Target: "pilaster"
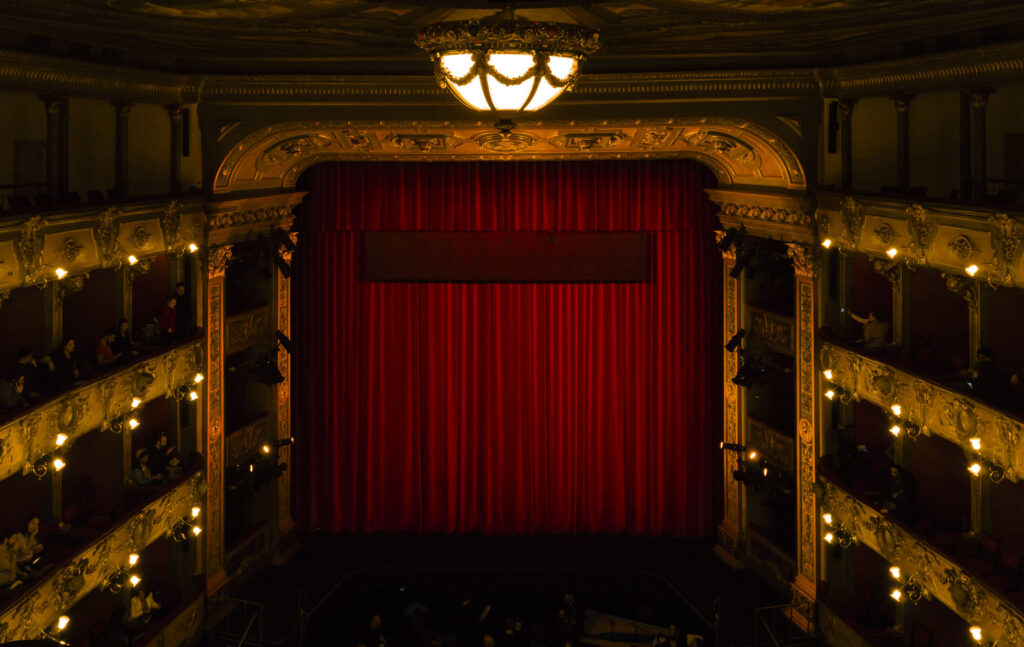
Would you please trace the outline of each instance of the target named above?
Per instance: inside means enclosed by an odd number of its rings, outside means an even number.
[[[277,386],[276,439],[285,440],[291,437],[291,387],[290,352],[280,343],[277,352],[277,367],[284,379]],[[291,444],[284,444],[279,450],[278,461],[286,465],[285,473],[277,480],[277,520],[280,534],[285,535],[295,526],[291,514]],[[290,339],[290,316],[291,300],[290,279],[285,277],[279,272],[275,272],[276,281],[275,316],[277,330]],[[290,265],[292,253],[289,249],[284,249],[279,252],[283,260]],[[293,245],[297,239],[297,233],[290,233],[289,237]]]
[[[909,189],[909,162],[910,156],[909,151],[910,133],[909,110],[912,96],[899,96],[893,98],[897,119],[897,185],[901,193],[907,193]]]
[[[182,116],[183,108],[182,104],[171,104],[166,107],[170,121],[170,193],[177,193],[181,191],[181,173],[183,126]]]
[[[124,197],[128,192],[129,179],[128,160],[129,132],[129,118],[133,103],[124,101],[112,102],[115,110],[115,166],[116,188]]]
[[[971,199],[977,201],[984,200],[987,190],[987,184],[986,110],[988,98],[992,91],[987,89],[976,89],[969,92],[970,108],[970,137]]]
[[[841,163],[841,189],[845,191],[852,190],[852,112],[857,99],[844,98],[839,100]]]

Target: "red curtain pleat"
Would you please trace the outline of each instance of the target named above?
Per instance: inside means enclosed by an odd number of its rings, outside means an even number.
[[[296,513],[307,526],[337,531],[385,531],[521,533],[594,532],[696,536],[711,532],[711,440],[720,412],[720,267],[713,244],[711,206],[703,190],[714,182],[706,168],[684,160],[632,162],[520,163],[349,163],[314,166],[301,180],[308,194],[297,225],[300,232],[293,277],[294,392]],[[385,231],[651,231],[651,280],[641,283],[373,283],[360,281],[360,233]]]

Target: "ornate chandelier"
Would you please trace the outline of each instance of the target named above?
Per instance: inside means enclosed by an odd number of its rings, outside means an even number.
[[[572,87],[578,78],[580,66],[599,47],[598,32],[581,26],[554,22],[535,22],[516,16],[510,7],[486,18],[436,23],[425,28],[417,34],[416,44],[429,53],[434,63],[435,75],[441,87],[447,87],[463,103],[476,110],[507,114],[538,110]]]

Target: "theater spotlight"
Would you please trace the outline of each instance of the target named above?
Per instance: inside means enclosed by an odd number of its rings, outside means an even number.
[[[189,540],[190,537],[197,537],[201,534],[202,530],[200,526],[192,521],[182,519],[173,526],[170,535],[172,540],[176,543],[183,543]]]
[[[294,442],[294,437],[289,437],[287,438],[282,438],[275,441],[276,446],[280,448],[280,447],[291,446]]]
[[[279,345],[284,348],[289,355],[292,354],[292,343],[288,336],[281,331],[276,329],[275,333],[275,337]]]
[[[742,453],[746,451],[746,449],[744,445],[736,443],[728,443],[724,442],[720,442],[720,449]]]
[[[271,230],[272,237],[277,244],[284,247],[289,251],[294,251],[296,247],[288,233],[278,228],[276,228]]]
[[[752,247],[747,247],[738,257],[736,263],[729,273],[730,278],[739,278],[740,274],[746,269],[753,259],[756,253],[756,248]],[[753,276],[753,271],[747,268],[747,277],[750,278]]]
[[[739,347],[742,340],[746,333],[745,329],[741,328],[731,337],[725,346],[725,350],[729,352],[733,352]]]

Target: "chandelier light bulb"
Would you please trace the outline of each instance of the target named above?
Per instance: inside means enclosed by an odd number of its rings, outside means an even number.
[[[748,459],[752,461],[756,460],[759,454],[756,450],[751,450],[748,455]]]
[[[834,537],[833,533],[830,532],[825,534],[823,538],[826,542],[830,544],[833,543],[835,537]]]
[[[194,383],[198,384],[202,382],[204,379],[204,375],[201,373],[197,373],[194,377]]]
[[[140,426],[140,422],[136,419],[131,417],[128,421],[129,428],[133,430]]]
[[[902,598],[902,591],[899,589],[894,589],[890,595],[890,597],[894,600],[898,602],[900,602]]]
[[[57,623],[57,627],[58,631],[62,631],[67,628],[70,622],[70,617],[62,615],[58,619]]]
[[[67,464],[60,458],[55,458],[52,463],[55,471],[61,471]]]
[[[133,266],[138,263],[138,259],[137,257],[133,255],[129,255],[127,259],[129,264],[129,265]]]
[[[267,444],[263,444],[265,445],[262,445],[261,449],[264,454],[270,454],[271,450],[270,446]]]
[[[835,395],[835,394],[834,390],[830,389],[829,389],[824,394],[827,399],[832,400],[834,399]]]
[[[192,534],[197,537],[201,534],[202,530],[199,526],[193,526],[192,529]]]
[[[134,575],[131,575],[129,580],[132,587],[136,587],[141,581],[141,578],[137,575],[132,574]]]
[[[831,369],[826,369],[823,373],[826,379],[831,381],[833,378],[833,373]]]
[[[199,396],[197,392],[193,390],[194,391],[190,391],[189,395],[190,401],[194,401],[198,400]]]
[[[195,506],[191,508],[191,517],[194,519],[198,518],[201,512],[201,508],[197,506]]]

